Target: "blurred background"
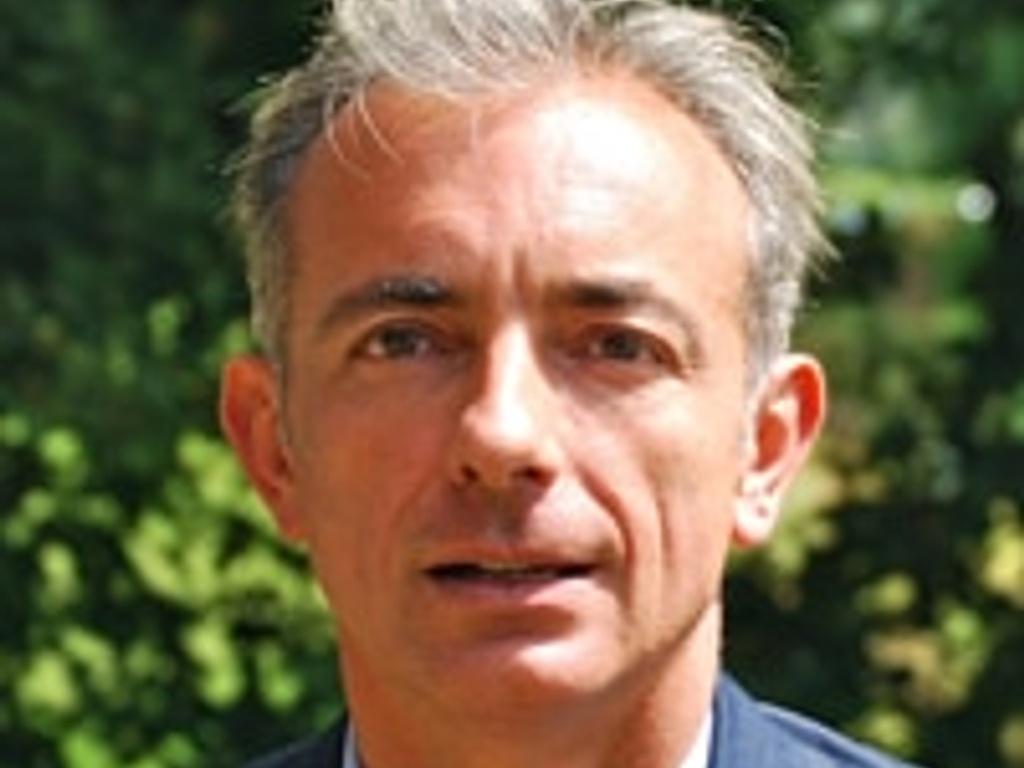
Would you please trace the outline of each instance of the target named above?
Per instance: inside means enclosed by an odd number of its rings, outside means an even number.
[[[218,369],[226,354],[246,347],[246,301],[238,248],[224,227],[225,165],[243,138],[246,94],[265,76],[300,60],[317,25],[319,0],[44,0],[0,0],[0,625],[0,765],[21,768],[191,768],[238,765],[250,754],[326,724],[340,709],[329,628],[300,554],[280,545],[217,432],[215,410]],[[812,712],[849,732],[936,767],[1024,766],[1024,93],[1024,4],[1019,0],[721,0],[713,5],[740,12],[781,50],[799,76],[798,98],[824,125],[822,169],[829,193],[829,225],[844,259],[817,282],[799,342],[825,358],[836,390],[827,438],[793,497],[786,523],[770,550],[737,561],[729,588],[728,664],[758,693]]]

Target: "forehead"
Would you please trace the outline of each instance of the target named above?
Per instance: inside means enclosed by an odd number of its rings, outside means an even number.
[[[569,77],[527,90],[448,98],[413,92],[385,81],[373,85],[339,111],[305,153],[291,189],[301,188],[312,174],[323,176],[325,170],[337,179],[386,188],[386,182],[401,174],[407,183],[416,172],[451,171],[450,160],[495,149],[487,157],[496,178],[505,170],[522,170],[535,167],[554,172],[572,166],[576,171],[595,170],[610,184],[617,178],[655,184],[681,163],[690,167],[670,181],[673,187],[699,177],[700,184],[739,184],[728,162],[700,124],[648,84],[628,75],[607,74]],[[511,155],[512,168],[493,167],[494,163]]]
[[[698,253],[747,252],[747,197],[731,167],[701,126],[651,87],[629,77],[603,76],[555,82],[533,90],[493,96],[474,96],[456,101],[410,92],[389,84],[377,84],[337,115],[304,157],[288,202],[289,247],[298,263],[324,257],[324,245],[332,245],[333,259],[346,260],[348,271],[358,268],[351,254],[420,252],[419,243],[398,247],[399,240],[416,241],[454,233],[471,253],[495,255],[496,242],[537,253],[552,253],[548,246],[574,245],[573,261],[585,260],[591,250],[611,253],[604,245],[613,241],[623,244],[615,255],[634,247],[638,238],[654,244],[675,236],[680,260]],[[374,260],[363,258],[363,266],[374,266]]]

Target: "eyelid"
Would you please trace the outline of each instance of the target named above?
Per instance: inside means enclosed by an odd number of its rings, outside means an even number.
[[[680,371],[690,366],[680,350],[684,347],[665,335],[643,325],[634,323],[609,321],[590,324],[579,333],[573,345],[575,356],[592,358],[606,362],[637,366],[642,365],[665,368],[671,371]],[[595,343],[603,342],[614,336],[619,336],[635,341],[640,348],[640,355],[635,359],[616,359],[613,355],[594,354],[592,350]]]
[[[357,334],[351,346],[351,357],[371,361],[382,361],[419,358],[429,353],[448,354],[454,349],[456,342],[451,333],[435,323],[418,318],[396,316],[383,318],[370,323]],[[406,334],[411,338],[415,336],[418,342],[427,344],[428,349],[408,354],[389,354],[387,350],[375,351],[370,348],[374,345],[384,344],[387,333]]]

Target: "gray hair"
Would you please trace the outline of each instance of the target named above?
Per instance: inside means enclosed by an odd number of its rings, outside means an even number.
[[[233,213],[246,248],[255,338],[271,358],[283,363],[293,265],[286,247],[285,202],[303,154],[344,106],[359,101],[369,84],[385,80],[414,91],[450,98],[527,89],[580,71],[627,73],[651,85],[703,127],[734,169],[752,203],[751,250],[744,319],[754,375],[788,347],[791,328],[800,305],[806,274],[829,250],[820,228],[821,199],[812,168],[813,156],[808,121],[781,96],[782,73],[774,59],[733,24],[719,15],[651,0],[335,0],[326,29],[310,59],[266,89],[253,119],[251,140],[237,166]]]

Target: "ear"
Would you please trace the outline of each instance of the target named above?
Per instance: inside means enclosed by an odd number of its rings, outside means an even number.
[[[781,514],[783,497],[805,462],[820,430],[826,408],[826,388],[824,374],[817,361],[806,355],[789,354],[779,358],[765,376],[753,403],[745,469],[740,481],[734,524],[734,542],[741,547],[757,546],[769,538]]]
[[[221,382],[220,417],[222,428],[240,460],[251,482],[274,515],[278,528],[285,537],[296,541],[304,539],[304,526],[296,504],[291,455],[285,437],[279,378],[268,361],[257,356],[244,356],[230,360],[223,369]]]

